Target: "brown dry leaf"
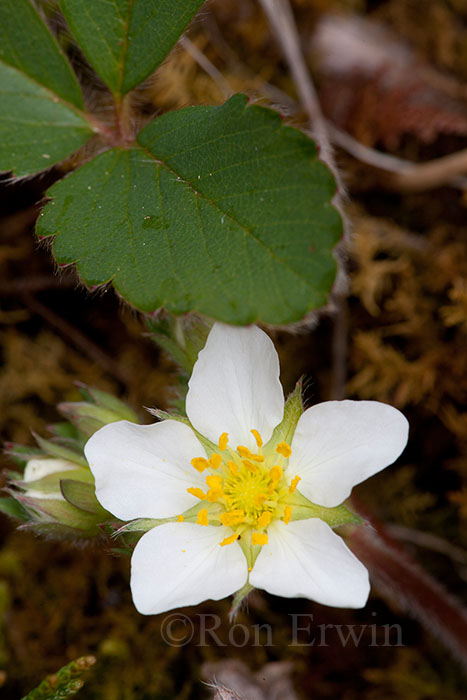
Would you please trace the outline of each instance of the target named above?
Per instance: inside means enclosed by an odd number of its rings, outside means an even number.
[[[418,59],[410,47],[382,26],[373,21],[352,15],[325,15],[318,24],[311,42],[311,52],[321,78],[320,96],[323,108],[329,118],[343,129],[353,134],[357,139],[370,146],[381,143],[390,151],[397,149],[404,134],[413,134],[422,142],[431,143],[441,134],[467,135],[467,102],[453,98],[443,90],[433,71]]]

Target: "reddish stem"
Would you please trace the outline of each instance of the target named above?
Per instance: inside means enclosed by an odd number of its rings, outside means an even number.
[[[347,539],[348,544],[356,555],[367,567],[374,582],[390,600],[416,619],[444,645],[463,666],[467,669],[467,612],[460,601],[446,591],[442,585],[423,569],[386,531],[383,525],[363,512],[363,517],[370,521],[370,526],[361,526],[352,528]],[[362,508],[358,507],[361,514]]]

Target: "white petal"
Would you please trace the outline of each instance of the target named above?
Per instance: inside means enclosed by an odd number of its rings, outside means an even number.
[[[215,323],[208,337],[205,348],[201,351],[193,371],[186,400],[187,414],[195,429],[215,443],[223,432],[229,433],[229,445],[235,449],[239,445],[245,445],[251,449],[256,449],[256,444],[250,430],[258,430],[265,444],[269,440],[275,427],[282,420],[284,404],[283,392],[279,379],[279,363],[277,353],[271,340],[262,330],[254,326],[240,328]]]
[[[204,450],[189,427],[172,419],[151,425],[143,426],[124,421],[108,424],[95,433],[85,445],[85,454],[96,482],[96,497],[105,508],[123,521],[141,517],[156,518],[170,517],[179,514],[199,502],[197,498],[186,492],[189,486],[205,487],[205,480],[191,465],[192,458],[206,455]]]
[[[134,603],[139,612],[143,614],[156,614],[178,607],[197,604],[207,599],[219,600],[238,590],[245,584],[247,577],[247,563],[242,551],[237,542],[221,547],[219,542],[232,532],[225,527],[203,526],[191,523],[168,523],[152,529],[143,536],[136,546],[131,563],[131,587]]]
[[[280,521],[274,522],[268,529],[269,543],[263,546],[250,575],[249,581],[253,586],[263,589],[272,594],[287,597],[306,597],[328,606],[359,608],[365,605],[370,590],[367,570],[347,547],[342,539],[323,521],[314,518],[305,520],[291,522],[287,525]]]
[[[408,434],[408,423],[403,414],[391,406],[375,401],[345,401],[324,402],[306,410],[299,419],[292,443],[292,455],[289,461],[289,472],[302,477],[298,488],[309,500],[326,507],[334,507],[342,503],[350,494],[352,487],[378,472],[396,460],[406,445]]]

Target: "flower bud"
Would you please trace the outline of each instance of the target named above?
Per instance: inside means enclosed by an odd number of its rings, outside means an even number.
[[[96,499],[94,481],[89,469],[64,459],[48,458],[33,458],[27,462],[22,480],[15,482],[15,489],[9,491],[27,512],[29,522],[37,529],[59,535],[71,535],[83,537],[95,536],[100,532],[98,525],[108,519],[109,515]]]
[[[127,420],[131,422],[138,422],[138,417],[127,405],[115,397],[103,391],[82,385],[80,388],[83,396],[86,400],[79,402],[67,402],[59,404],[58,408],[61,413],[87,438],[94,434],[95,432],[106,424],[122,420]]]

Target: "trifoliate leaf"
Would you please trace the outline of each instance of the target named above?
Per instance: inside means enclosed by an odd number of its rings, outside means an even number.
[[[328,169],[318,158],[315,146],[301,131],[283,125],[277,113],[258,106],[247,106],[245,96],[236,95],[221,107],[193,107],[166,114],[150,123],[138,136],[139,146],[127,149],[111,149],[52,187],[47,194],[54,200],[45,207],[37,229],[40,236],[55,235],[54,252],[60,262],[76,262],[83,281],[93,285],[111,281],[123,297],[135,306],[147,312],[163,307],[176,314],[195,310],[224,322],[243,324],[261,320],[268,323],[287,323],[301,319],[309,309],[325,305],[337,268],[332,249],[341,236],[341,220],[331,201],[336,185]]]

